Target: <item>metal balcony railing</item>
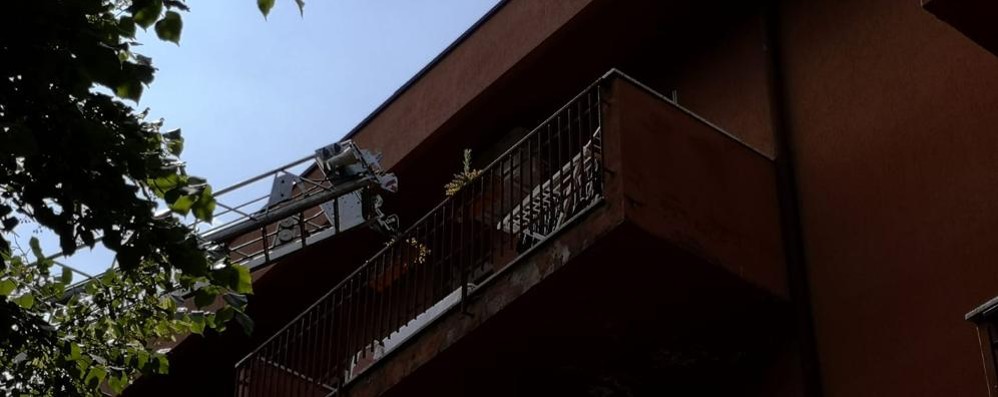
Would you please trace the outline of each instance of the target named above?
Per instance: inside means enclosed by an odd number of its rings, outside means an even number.
[[[383,249],[236,365],[236,396],[321,396],[335,394],[338,388],[447,309],[462,303],[477,282],[481,282],[554,234],[576,216],[601,199],[603,188],[602,139],[599,83],[586,89],[481,171],[479,175],[390,242]]]

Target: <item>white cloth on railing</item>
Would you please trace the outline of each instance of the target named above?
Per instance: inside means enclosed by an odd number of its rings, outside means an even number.
[[[585,205],[595,196],[602,153],[599,138],[600,130],[597,129],[592,138],[582,146],[582,150],[545,180],[534,187],[526,197],[506,214],[497,226],[497,229],[511,234],[522,234],[535,239],[540,239],[553,232]]]

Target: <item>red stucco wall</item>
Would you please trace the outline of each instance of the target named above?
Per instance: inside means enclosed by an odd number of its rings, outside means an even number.
[[[800,195],[818,344],[826,396],[986,396],[977,341],[973,327],[962,319],[964,313],[998,292],[998,141],[998,59],[920,8],[918,2],[889,0],[786,1],[783,16],[783,34],[790,126],[798,168]]]
[[[704,123],[694,115],[654,95],[625,79],[614,79],[609,87],[607,134],[620,134],[623,167],[621,171],[624,183],[627,216],[642,228],[687,250],[775,295],[788,297],[776,194],[775,169],[771,159]]]

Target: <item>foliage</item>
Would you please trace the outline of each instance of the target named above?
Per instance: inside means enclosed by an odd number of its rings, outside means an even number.
[[[471,165],[471,149],[465,149],[463,156],[463,168],[462,172],[455,174],[453,179],[445,185],[445,194],[448,196],[452,196],[459,192],[463,187],[477,178],[481,175],[482,171],[477,169],[473,169]]]
[[[0,317],[0,395],[98,395],[101,384],[117,392],[140,374],[166,373],[170,363],[160,348],[181,334],[222,331],[231,317],[249,331],[251,323],[244,313],[250,278],[248,270],[203,247],[191,230],[174,215],[155,216],[158,203],[164,203],[173,213],[210,221],[215,205],[210,186],[202,179],[187,175],[179,158],[184,142],[179,130],[162,132],[162,120],[148,120],[146,111],[136,112],[124,100],[137,103],[156,72],[150,59],[134,52],[137,28],[152,29],[160,39],[179,44],[183,27],[181,13],[189,10],[183,0],[17,0],[6,3],[0,21]],[[101,244],[116,253],[116,269],[71,288],[72,273],[47,258],[33,238],[28,252],[15,245],[14,227],[26,220],[54,233],[64,254],[72,254],[79,247]],[[184,296],[194,296],[193,302],[185,303]]]

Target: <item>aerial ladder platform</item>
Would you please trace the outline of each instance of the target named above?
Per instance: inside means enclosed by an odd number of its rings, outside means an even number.
[[[394,174],[385,172],[380,165],[381,155],[361,148],[353,142],[345,140],[317,149],[314,154],[224,188],[215,193],[216,208],[212,224],[196,221],[191,225],[202,241],[213,249],[227,253],[232,261],[253,269],[261,267],[318,242],[364,227],[369,227],[391,236],[398,232],[398,217],[382,213],[382,194],[397,192],[398,180]]]

